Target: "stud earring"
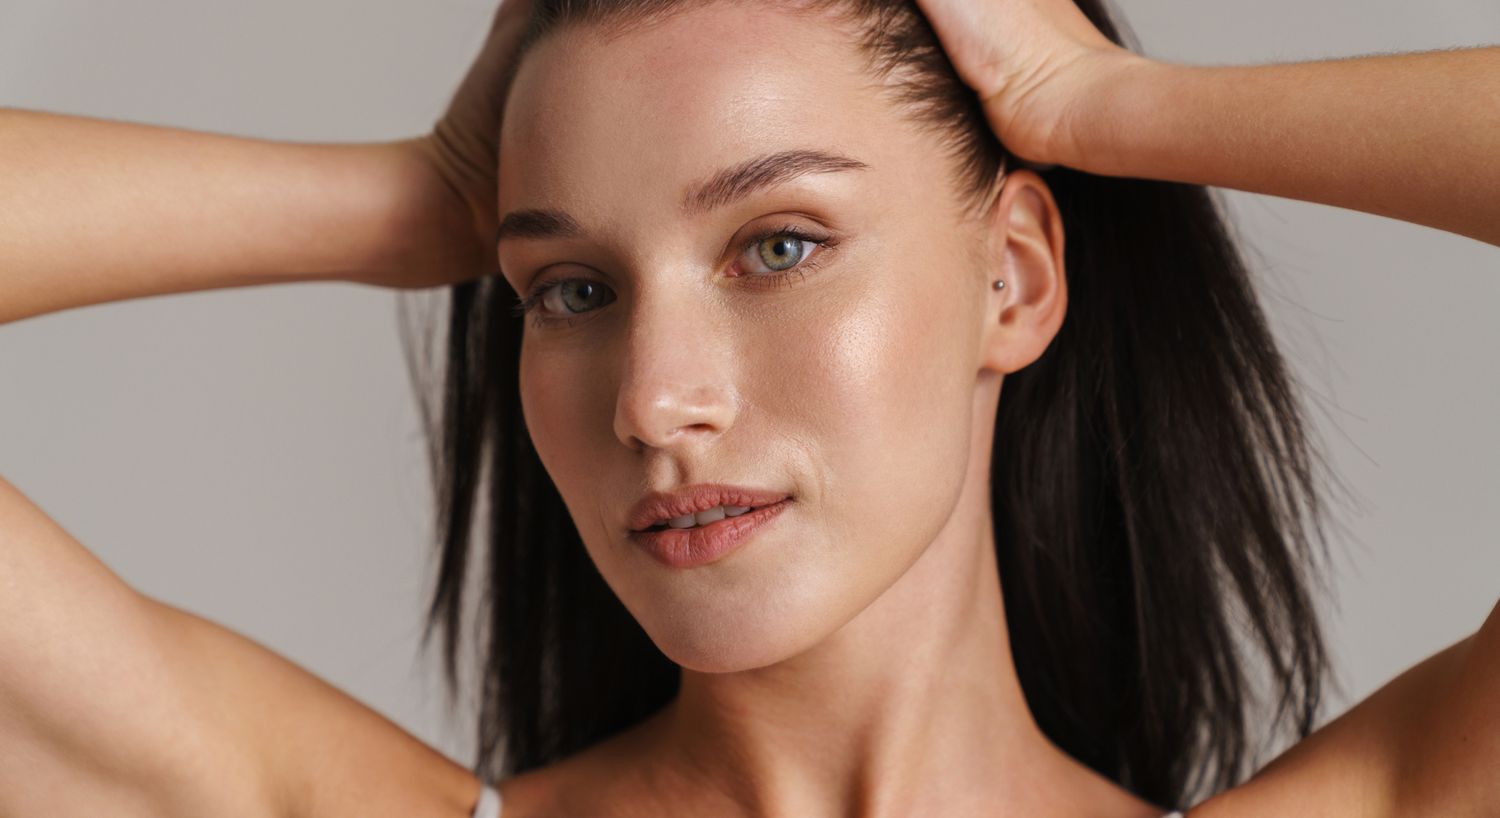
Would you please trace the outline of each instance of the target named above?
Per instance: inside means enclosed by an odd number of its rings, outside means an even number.
[[[1005,284],[1003,280],[995,280],[992,285],[994,290],[1000,290],[1004,288]]]

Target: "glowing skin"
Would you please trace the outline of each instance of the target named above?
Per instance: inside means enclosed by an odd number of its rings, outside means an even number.
[[[601,574],[662,651],[685,669],[681,697],[647,723],[547,770],[511,780],[506,803],[550,799],[572,814],[607,814],[607,805],[642,804],[646,814],[743,815],[1158,815],[1153,808],[1057,751],[1031,721],[1012,668],[993,550],[986,481],[1000,375],[1034,361],[1058,329],[1065,307],[1060,223],[1049,193],[1033,173],[1014,173],[987,219],[964,219],[937,138],[908,123],[874,86],[848,36],[830,22],[757,4],[714,4],[608,38],[594,28],[563,29],[537,45],[518,74],[501,135],[499,213],[542,207],[568,212],[586,232],[577,238],[504,238],[499,249],[503,274],[525,296],[535,282],[581,279],[596,285],[594,295],[571,294],[573,325],[527,327],[521,365],[523,409],[535,444]],[[644,492],[702,482],[723,482],[788,491],[797,501],[748,543],[718,562],[684,571],[667,569],[625,539],[627,513]],[[759,155],[797,149],[821,150],[859,160],[865,168],[808,174],[715,211],[685,216],[683,192],[723,168]],[[790,224],[834,239],[834,247],[743,247],[760,230]],[[761,250],[804,258],[805,278],[775,281]],[[555,291],[538,309],[552,312],[564,301]]]

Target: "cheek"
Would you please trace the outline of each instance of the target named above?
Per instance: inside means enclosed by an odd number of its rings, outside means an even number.
[[[592,473],[590,464],[609,445],[612,426],[609,417],[598,418],[600,396],[588,393],[593,385],[604,382],[599,373],[587,371],[589,356],[550,355],[526,346],[520,356],[519,381],[522,411],[530,438],[540,460],[565,500],[587,493],[593,488],[586,483]]]
[[[963,365],[967,322],[971,319],[954,297],[958,287],[933,288],[933,280],[958,280],[957,270],[938,270],[929,259],[928,268],[915,277],[905,269],[869,274],[866,285],[822,306],[820,315],[778,325],[777,388],[787,395],[785,429],[805,435],[823,496],[818,498],[830,524],[847,530],[829,533],[869,542],[873,518],[900,541],[912,542],[934,532],[934,521],[958,493],[967,461],[973,378]],[[871,508],[913,512],[872,516]]]

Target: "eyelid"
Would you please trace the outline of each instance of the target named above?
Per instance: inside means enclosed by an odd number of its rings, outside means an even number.
[[[731,242],[730,247],[737,247],[738,251],[732,258],[736,260],[767,239],[782,236],[792,236],[814,245],[814,249],[793,266],[784,270],[771,270],[736,276],[736,278],[765,279],[765,284],[756,286],[777,286],[794,277],[800,279],[819,268],[823,262],[822,258],[840,242],[840,237],[824,228],[811,228],[795,222],[786,221],[772,227],[758,230],[739,242]],[[535,311],[535,320],[542,325],[569,325],[600,310],[595,309],[560,317],[543,315],[537,308],[551,291],[570,281],[601,283],[592,278],[573,276],[563,276],[537,284],[528,284],[529,295],[517,298],[511,310],[513,316],[522,317]],[[545,278],[546,268],[532,276],[532,281]],[[605,302],[605,306],[617,300],[617,296]]]
[[[768,239],[783,236],[791,236],[814,246],[813,250],[807,254],[793,266],[784,270],[771,270],[759,271],[751,277],[765,278],[793,274],[805,267],[810,269],[818,264],[811,259],[824,255],[838,243],[838,238],[824,229],[814,230],[792,222],[787,222],[770,228],[759,230],[738,244],[740,248],[737,259],[756,248],[760,243]]]

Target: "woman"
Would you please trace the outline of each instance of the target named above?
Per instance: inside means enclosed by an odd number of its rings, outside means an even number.
[[[146,177],[172,168],[154,146],[212,149],[226,172],[282,169],[346,183],[287,203],[250,190],[234,234],[215,233],[213,213],[168,213],[204,238],[169,264],[146,256],[106,281],[73,274],[39,212],[7,248],[7,319],[109,298],[266,280],[269,271],[415,287],[497,270],[529,311],[523,325],[496,313],[506,291],[493,276],[455,289],[451,393],[442,442],[450,532],[435,613],[452,641],[471,495],[481,455],[492,455],[496,511],[494,636],[486,728],[503,712],[517,775],[500,782],[505,815],[951,814],[1154,815],[1185,802],[1200,759],[1233,770],[1244,675],[1221,627],[1229,600],[1246,604],[1305,733],[1322,659],[1317,633],[1288,619],[1309,610],[1297,573],[1308,534],[1293,516],[1314,500],[1284,377],[1213,214],[1192,189],[1095,181],[1088,174],[1243,187],[1396,215],[1496,243],[1495,114],[1430,79],[1472,89],[1494,78],[1494,50],[1261,69],[1190,69],[1151,63],[1115,47],[1093,5],[985,3],[922,6],[983,118],[1031,170],[964,136],[959,96],[899,91],[922,74],[913,8],[875,2],[800,9],[760,4],[656,5],[657,16],[540,6],[532,36],[521,40],[530,9],[502,5],[491,42],[432,140],[338,152],[211,142],[180,134],[120,146],[127,132],[19,115],[7,123],[24,166],[59,175],[37,135],[65,127],[140,153]],[[135,595],[12,489],[0,507],[7,584],[0,656],[28,673],[1,675],[0,716],[13,743],[0,812],[65,814],[124,797],[141,814],[478,814],[498,806],[472,775],[273,655],[209,624]],[[1193,807],[1193,816],[1479,814],[1496,800],[1494,722],[1500,715],[1500,616],[1413,670],[1242,783]],[[1379,155],[1411,142],[1436,161],[1424,186],[1357,174],[1360,148]],[[1216,559],[1242,573],[1220,587],[1203,573]],[[676,491],[711,481],[744,483],[752,492]],[[1328,117],[1351,83],[1378,89]],[[556,609],[521,578],[567,592]],[[681,689],[664,707],[656,697],[679,665]],[[1228,741],[1175,732],[1192,726],[1227,729]],[[1076,417],[1027,414],[1037,406],[1076,407]],[[498,270],[481,260],[500,225]],[[101,689],[98,666],[131,681]],[[647,637],[664,662],[638,665]],[[1258,128],[1247,133],[1239,113],[1254,104]]]

